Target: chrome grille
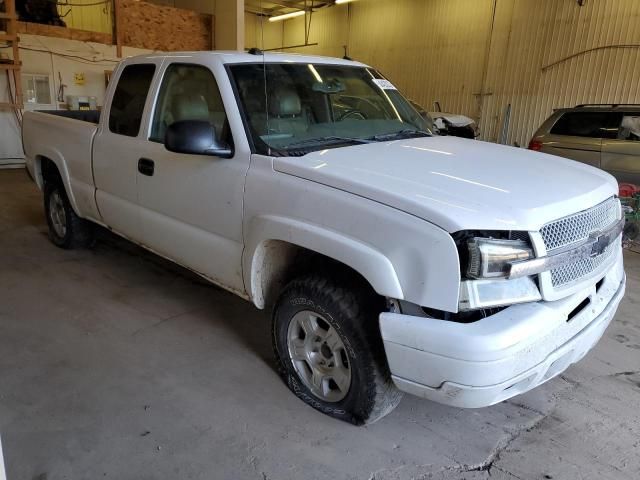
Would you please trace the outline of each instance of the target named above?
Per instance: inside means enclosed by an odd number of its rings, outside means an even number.
[[[588,239],[589,235],[594,232],[602,231],[612,224],[619,218],[620,212],[620,202],[616,197],[611,198],[594,207],[563,218],[545,225],[540,231],[547,251],[548,252],[580,242]]]
[[[600,255],[592,257],[584,258],[572,264],[565,265],[550,271],[551,275],[551,280],[553,287],[560,287],[586,276],[593,272],[612,256],[615,247],[620,245],[619,241],[614,241]]]

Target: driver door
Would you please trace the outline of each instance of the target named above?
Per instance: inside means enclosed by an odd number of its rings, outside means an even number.
[[[217,137],[233,145],[225,110],[215,77],[208,66],[170,62],[165,68],[155,107],[150,120],[149,137],[138,163],[138,198],[142,223],[143,243],[158,253],[211,279],[216,283],[232,290],[243,292],[244,288],[241,272],[243,187],[250,160],[241,155],[225,158],[208,155],[173,153],[164,147],[164,137],[167,127],[175,122],[189,120],[209,121],[214,127]]]

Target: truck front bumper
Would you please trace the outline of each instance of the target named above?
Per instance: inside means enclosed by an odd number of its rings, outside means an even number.
[[[491,405],[525,392],[560,374],[570,365],[580,360],[599,340],[612,319],[624,294],[626,282],[621,250],[614,264],[598,283],[565,298],[551,302],[543,301],[511,306],[496,314],[470,324],[464,324],[429,318],[392,313],[380,314],[380,326],[387,358],[394,382],[400,390],[444,404],[466,408],[477,408]]]

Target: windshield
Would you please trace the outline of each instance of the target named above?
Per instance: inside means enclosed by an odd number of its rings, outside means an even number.
[[[256,149],[259,153],[281,155],[302,155],[310,151],[347,145],[431,135],[425,121],[393,85],[374,70],[369,68],[337,65],[293,63],[257,63],[232,65],[230,70],[239,92],[240,102]]]

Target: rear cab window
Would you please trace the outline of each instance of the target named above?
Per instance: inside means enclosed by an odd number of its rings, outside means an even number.
[[[111,102],[109,117],[109,130],[113,133],[132,137],[136,137],[139,132],[147,97],[155,72],[155,64],[144,64],[126,65],[121,74]]]
[[[618,138],[618,134],[623,114],[619,112],[570,111],[565,113],[557,120],[550,133],[554,135],[594,138],[602,138],[613,139]]]

